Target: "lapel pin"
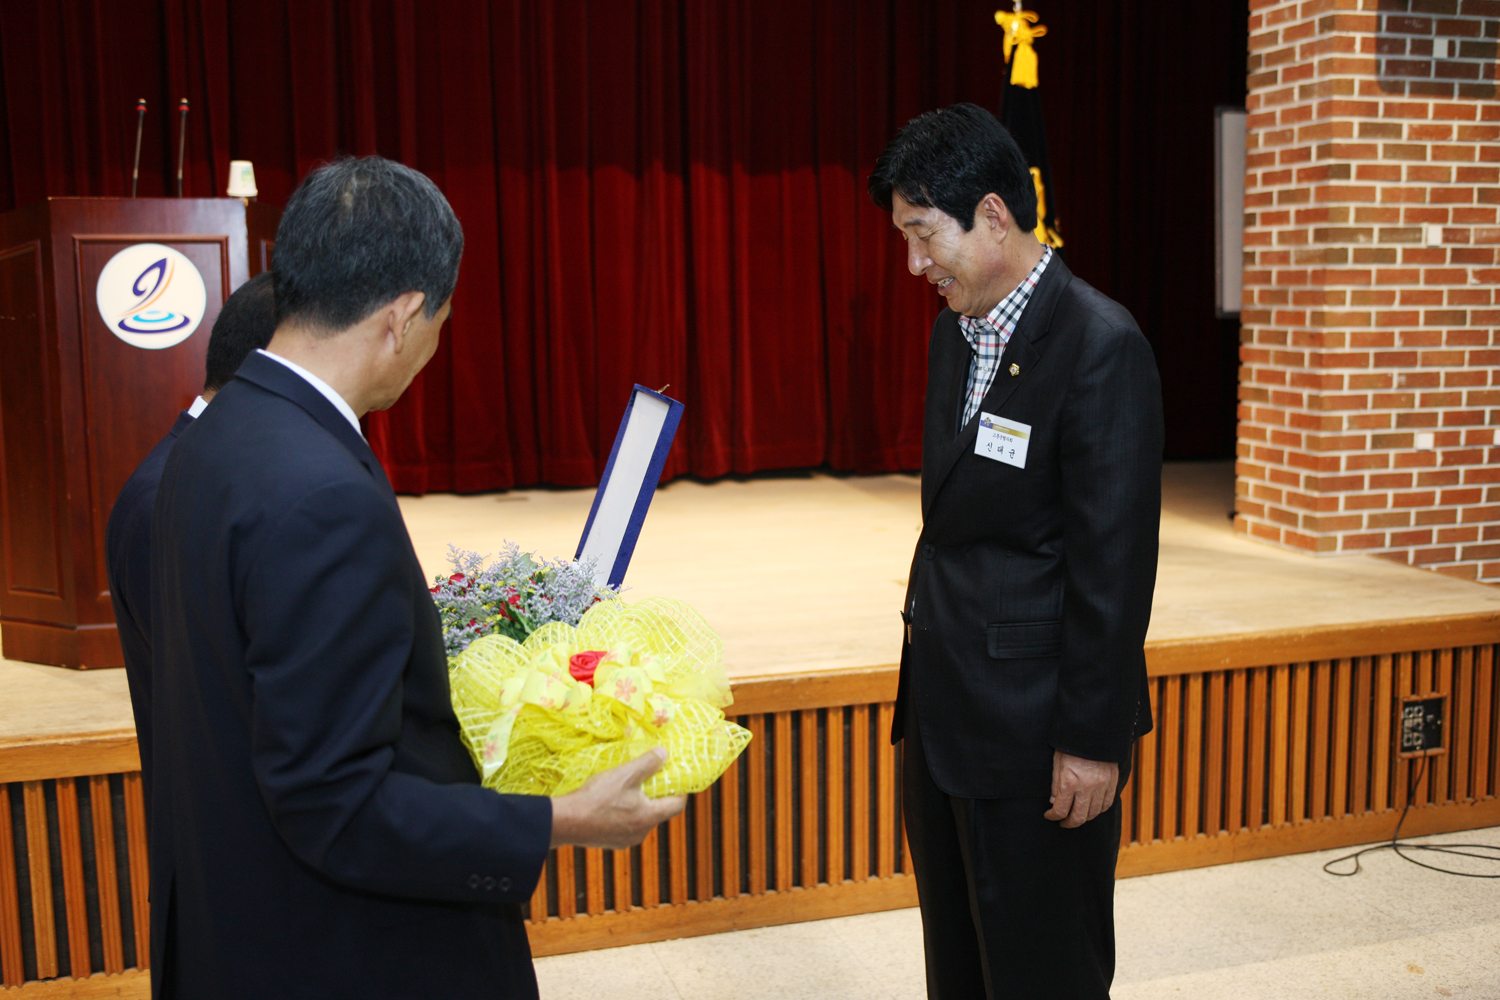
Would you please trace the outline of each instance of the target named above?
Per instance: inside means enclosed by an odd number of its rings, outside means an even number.
[[[1009,367],[1009,372],[1011,376],[1018,376],[1020,373],[1020,366],[1014,363]]]

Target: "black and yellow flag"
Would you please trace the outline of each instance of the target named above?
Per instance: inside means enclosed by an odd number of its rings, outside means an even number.
[[[1000,120],[1016,141],[1030,166],[1038,197],[1038,223],[1035,234],[1040,242],[1056,248],[1062,247],[1046,137],[1039,92],[1038,63],[1033,41],[1047,33],[1046,27],[1037,23],[1039,17],[1034,11],[1021,10],[1021,2],[1016,2],[1014,12],[998,11],[994,15],[996,22],[1004,31],[1003,53],[1011,71],[1002,93]]]

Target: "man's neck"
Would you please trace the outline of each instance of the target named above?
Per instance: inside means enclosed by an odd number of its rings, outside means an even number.
[[[316,334],[302,329],[283,326],[278,329],[265,350],[289,361],[317,376],[345,400],[358,417],[363,417],[370,407],[363,399],[358,387],[364,384],[365,359],[359,350],[350,350],[350,343],[345,338],[351,337],[355,331],[345,331],[329,336]]]
[[[1004,266],[994,286],[1001,293],[974,318],[982,318],[989,315],[999,303],[1012,294],[1022,283],[1042,258],[1046,249],[1030,232],[1015,239],[1017,246],[1014,252],[1006,255]]]

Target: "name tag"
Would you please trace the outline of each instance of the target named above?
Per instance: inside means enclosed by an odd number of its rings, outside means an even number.
[[[1025,467],[1030,434],[1032,429],[1029,424],[981,412],[975,448],[975,454],[1019,468]]]

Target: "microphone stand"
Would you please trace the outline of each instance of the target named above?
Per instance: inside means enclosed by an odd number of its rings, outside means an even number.
[[[138,118],[137,123],[137,131],[132,172],[132,179],[131,198],[135,199],[137,191],[139,161],[141,149],[143,125],[148,103],[142,98],[137,101],[136,109]]]
[[[183,169],[185,150],[185,136],[189,105],[188,99],[184,97],[180,99],[178,110],[180,114],[179,147],[179,154],[177,168],[177,197],[181,198],[183,194]]]

